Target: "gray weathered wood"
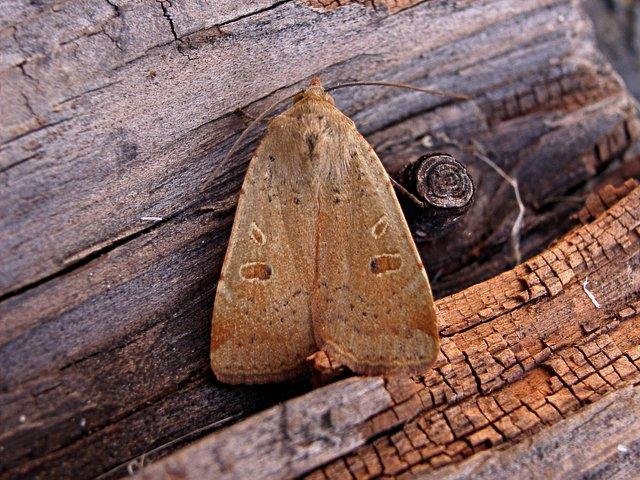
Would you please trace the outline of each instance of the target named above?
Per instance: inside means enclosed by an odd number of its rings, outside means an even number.
[[[365,428],[367,420],[392,406],[393,402],[381,378],[353,378],[323,389],[321,394],[309,394],[281,404],[220,432],[213,447],[210,441],[205,440],[192,446],[161,463],[151,466],[140,474],[139,479],[160,478],[167,473],[185,478],[250,479],[271,479],[294,478],[363,444],[371,432]]]

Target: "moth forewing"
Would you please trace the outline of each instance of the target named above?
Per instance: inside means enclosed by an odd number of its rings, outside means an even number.
[[[328,181],[319,196],[317,268],[312,304],[313,325],[317,344],[328,352],[331,357],[357,373],[370,374],[385,374],[399,372],[417,373],[425,370],[435,361],[439,348],[435,309],[428,280],[387,173],[372,148],[353,126],[335,119],[347,130],[348,163],[344,176]],[[331,150],[319,154],[331,158]],[[336,110],[336,118],[343,115]]]
[[[235,219],[216,294],[212,323],[211,346],[211,365],[217,379],[230,383],[264,383],[289,379],[300,373],[307,357],[316,350],[312,331],[309,299],[313,284],[315,217],[308,212],[315,209],[316,195],[310,184],[300,180],[294,184],[291,180],[292,171],[304,179],[311,175],[305,148],[298,149],[299,142],[291,141],[300,135],[296,120],[282,116],[274,121],[250,163],[240,195]]]
[[[377,374],[424,371],[436,359],[439,345],[434,305],[428,280],[387,173],[372,148],[357,131],[352,121],[335,108],[332,98],[318,85],[311,85],[297,100],[291,108],[274,119],[247,172],[214,305],[211,352],[212,369],[219,379],[232,383],[260,383],[290,378],[300,371],[307,356],[320,349],[325,350],[331,358],[358,373]]]

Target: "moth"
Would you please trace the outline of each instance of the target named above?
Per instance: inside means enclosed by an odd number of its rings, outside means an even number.
[[[228,383],[266,383],[292,379],[307,367],[307,358],[322,350],[332,361],[345,366],[355,373],[369,375],[424,372],[435,360],[440,347],[434,302],[429,281],[385,168],[372,148],[317,80],[294,98],[293,106],[271,120],[266,134],[250,162],[239,197],[236,214],[215,297],[211,337],[211,367],[218,380]]]

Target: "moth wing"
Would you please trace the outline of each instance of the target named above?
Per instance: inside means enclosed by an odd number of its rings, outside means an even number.
[[[296,376],[303,367],[306,357],[317,350],[313,336],[309,298],[313,286],[315,217],[307,213],[317,200],[308,181],[308,160],[296,157],[304,154],[297,149],[296,131],[282,132],[283,123],[275,119],[249,165],[239,199],[232,232],[217,288],[212,321],[211,346],[211,367],[217,378],[228,383],[264,383],[284,380]],[[285,169],[292,164],[301,170],[294,172]],[[295,178],[295,184],[288,179]]]
[[[417,373],[426,370],[436,359],[439,349],[438,331],[432,294],[426,273],[386,171],[372,148],[352,125],[346,150],[350,158],[340,161],[334,158],[334,163],[343,166],[319,195],[317,285],[312,304],[316,342],[334,359],[361,374]]]

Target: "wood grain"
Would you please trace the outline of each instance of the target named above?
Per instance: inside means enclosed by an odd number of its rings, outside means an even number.
[[[337,104],[352,118],[393,173],[432,149],[451,153],[466,166],[476,184],[477,200],[463,222],[447,236],[420,246],[437,295],[456,291],[512,267],[508,233],[517,212],[512,189],[469,150],[471,140],[481,143],[496,162],[519,180],[527,210],[520,243],[526,256],[538,252],[570,227],[569,214],[581,207],[584,194],[600,184],[637,174],[639,125],[634,105],[623,84],[595,49],[588,23],[575,0],[402,2],[399,9],[353,3],[327,11],[295,1],[217,2],[130,0],[91,1],[69,0],[62,3],[9,3],[0,22],[0,104],[3,114],[0,139],[0,478],[93,478],[153,448],[214,422],[240,413],[245,416],[310,389],[309,382],[260,388],[231,388],[214,383],[207,365],[211,306],[238,192],[249,156],[262,132],[257,128],[228,163],[222,164],[223,155],[251,118],[273,102],[300,89],[319,73],[327,85],[355,79],[395,80],[470,94],[471,101],[458,101],[372,87],[336,90]]]
[[[370,433],[365,427],[368,419],[391,406],[393,402],[381,378],[353,378],[322,390],[322,395],[309,395],[285,402],[220,433],[219,444],[212,450],[210,442],[202,442],[167,460],[162,466],[169,476],[196,478],[261,478],[268,479],[293,478],[324,461],[329,461],[352,450],[363,443]],[[159,478],[158,469],[144,470],[140,478]],[[190,463],[188,474],[184,469]]]

